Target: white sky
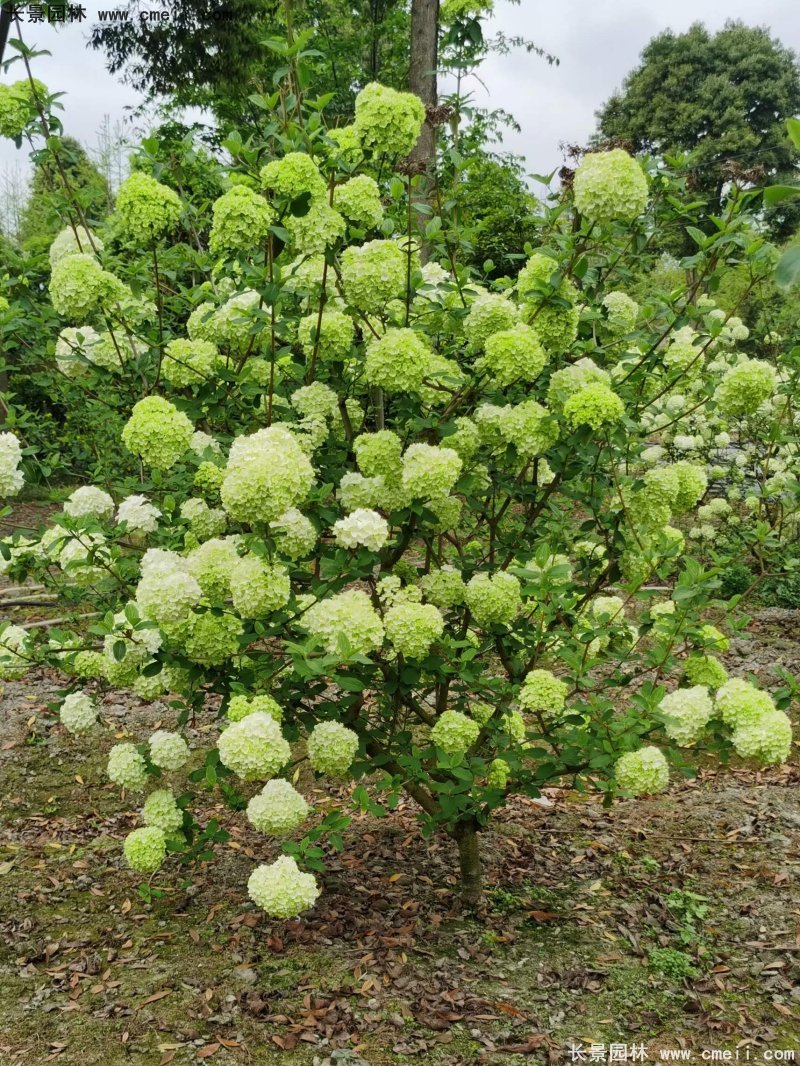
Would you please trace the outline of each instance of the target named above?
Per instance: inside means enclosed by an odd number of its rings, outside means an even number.
[[[559,142],[584,143],[594,127],[594,113],[637,62],[641,50],[652,36],[667,27],[680,32],[699,19],[714,31],[728,18],[739,18],[750,24],[768,26],[785,44],[800,52],[800,19],[796,0],[672,0],[668,5],[662,0],[525,0],[518,7],[505,0],[496,0],[496,16],[491,25],[509,35],[523,35],[560,58],[560,65],[552,67],[538,57],[524,53],[490,57],[480,72],[491,97],[475,82],[476,101],[512,112],[521,126],[521,133],[508,132],[504,146],[525,158],[530,172],[546,173],[561,165]],[[92,147],[106,113],[115,122],[139,102],[136,93],[106,72],[102,54],[85,48],[88,22],[59,29],[22,22],[27,44],[49,49],[53,55],[35,61],[35,74],[53,90],[65,91],[65,131]],[[0,174],[9,166],[26,165],[26,150],[17,151],[12,142],[0,139]],[[97,3],[83,1],[90,21],[95,19],[98,9],[116,6],[121,0],[101,0]],[[18,64],[2,80],[17,80],[23,73]]]

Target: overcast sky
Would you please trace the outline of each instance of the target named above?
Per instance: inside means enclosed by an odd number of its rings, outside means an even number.
[[[522,128],[520,134],[509,131],[504,140],[505,147],[525,157],[528,171],[545,174],[561,164],[559,142],[584,142],[594,127],[594,113],[636,63],[642,49],[653,35],[666,28],[680,32],[699,19],[712,29],[719,29],[728,17],[768,27],[786,44],[800,53],[800,23],[797,0],[631,0],[523,0],[520,6],[497,0],[493,28],[528,38],[561,59],[557,67],[522,51],[506,56],[491,56],[480,72],[491,97],[475,82],[476,101],[512,112]],[[36,73],[51,89],[65,91],[65,131],[92,146],[106,114],[115,122],[139,101],[136,94],[105,71],[102,54],[85,48],[86,23],[59,30],[22,23],[27,42],[50,50],[53,55],[36,61]],[[0,139],[0,172],[16,163],[25,164],[26,153]],[[100,9],[113,6],[121,0],[83,1],[91,21]],[[5,80],[23,76],[15,66]]]

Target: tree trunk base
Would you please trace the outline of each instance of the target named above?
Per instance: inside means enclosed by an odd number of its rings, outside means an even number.
[[[477,825],[473,822],[465,822],[457,825],[453,830],[452,835],[458,847],[461,883],[461,900],[464,906],[469,909],[476,909],[481,905],[483,892],[482,877],[482,868]]]

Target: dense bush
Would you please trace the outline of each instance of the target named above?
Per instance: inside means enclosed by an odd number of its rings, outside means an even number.
[[[761,358],[760,342],[709,296],[726,264],[746,261],[755,274],[773,268],[770,246],[753,236],[752,195],[733,188],[722,224],[683,265],[695,279],[676,292],[653,292],[643,308],[624,292],[659,226],[693,217],[668,169],[617,150],[585,157],[570,192],[556,195],[538,217],[537,241],[517,277],[488,290],[460,260],[459,221],[435,212],[401,162],[418,137],[423,114],[418,99],[372,84],[359,95],[353,126],[328,131],[322,101],[277,93],[268,103],[273,120],[260,139],[229,138],[233,161],[208,234],[197,229],[179,192],[139,170],[125,183],[102,234],[88,231],[78,210],[50,249],[54,363],[76,388],[127,408],[121,440],[128,457],[110,488],[78,488],[38,540],[14,536],[2,546],[3,568],[17,580],[34,574],[70,602],[101,610],[87,634],[61,627],[39,642],[14,625],[0,632],[2,676],[19,677],[33,660],[57,664],[67,676],[61,721],[75,735],[99,728],[95,693],[104,686],[129,687],[146,703],[171,694],[175,728],[115,743],[107,761],[110,780],[144,799],[142,825],[127,838],[124,855],[133,870],[152,875],[168,854],[203,859],[224,830],[196,823],[193,790],[215,789],[261,833],[284,839],[282,856],[253,870],[251,898],[274,917],[290,917],[315,903],[325,843],[341,848],[346,812],[313,813],[292,782],[300,759],[318,774],[354,779],[353,804],[385,814],[404,788],[418,803],[425,832],[444,828],[458,843],[466,899],[480,894],[479,832],[512,793],[534,795],[553,783],[631,795],[659,791],[702,750],[775,764],[790,754],[791,722],[767,692],[727,675],[716,653],[727,649],[719,574],[745,553],[763,573],[797,530],[794,356]],[[25,462],[9,433],[0,448],[0,488],[13,495]],[[190,751],[180,730],[189,722],[211,718],[220,730],[209,751]],[[8,308],[5,330],[25,333],[25,302]]]

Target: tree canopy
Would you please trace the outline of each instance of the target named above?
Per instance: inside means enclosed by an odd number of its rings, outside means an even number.
[[[614,94],[597,114],[601,137],[628,140],[636,151],[694,153],[696,187],[717,208],[731,161],[740,169],[761,168],[771,177],[792,169],[798,156],[785,132],[784,120],[800,111],[800,73],[796,55],[762,27],[749,27],[739,21],[729,21],[721,31],[713,35],[699,22],[684,33],[663,32],[651,40],[643,52],[641,64],[627,76],[620,91]]]

